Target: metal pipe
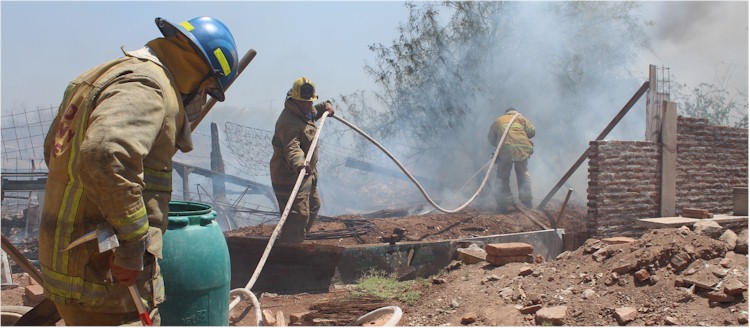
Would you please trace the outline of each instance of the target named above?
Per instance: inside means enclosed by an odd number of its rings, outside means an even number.
[[[631,108],[649,88],[649,82],[647,81],[643,83],[641,87],[615,117],[599,135],[595,140],[603,140],[606,136],[619,122]],[[570,177],[585,160],[588,155],[590,147],[587,147],[583,154],[579,158],[560,180],[537,206],[537,209],[541,210],[544,206],[559,189]]]
[[[554,229],[557,230],[559,223],[561,220],[564,213],[570,196],[572,192],[572,188],[569,188],[566,195],[565,199],[563,203],[560,211],[555,222]]]

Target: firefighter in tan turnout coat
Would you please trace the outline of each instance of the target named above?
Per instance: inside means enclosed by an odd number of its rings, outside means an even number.
[[[307,234],[315,221],[321,202],[317,187],[318,174],[316,166],[317,162],[317,147],[313,150],[313,154],[309,163],[305,161],[308,152],[317,129],[315,122],[327,111],[333,116],[334,108],[330,101],[323,102],[313,106],[313,102],[318,99],[313,82],[305,77],[301,77],[294,81],[292,88],[288,92],[284,107],[276,123],[272,143],[274,151],[270,163],[270,168],[272,184],[279,207],[282,213],[290,197],[300,171],[305,167],[307,173],[300,187],[279,237],[279,243],[299,244],[303,242]]]
[[[237,75],[238,61],[234,38],[223,23],[211,17],[200,17],[174,25],[158,17],[156,23],[164,37],[149,41],[145,47],[90,69],[69,83],[56,116],[45,139],[45,158],[49,171],[39,239],[39,256],[47,297],[54,302],[66,325],[88,325],[107,326],[139,322],[138,313],[126,286],[135,285],[152,310],[164,300],[163,283],[156,260],[162,256],[162,235],[167,226],[168,206],[172,189],[172,157],[178,149],[186,153],[192,149],[191,122],[197,121],[208,94],[220,101],[224,101],[224,91]],[[96,241],[84,243],[67,251],[61,251],[72,242],[105,222],[112,226],[121,245],[113,251],[99,253]],[[154,324],[159,322],[158,311],[152,311]]]
[[[529,120],[519,114],[511,126],[504,142],[499,151],[497,163],[497,174],[500,189],[496,198],[500,214],[513,211],[513,196],[510,187],[510,170],[515,167],[516,178],[518,186],[519,200],[528,208],[532,207],[531,177],[527,167],[528,159],[533,152],[533,144],[530,139],[535,136],[535,128]],[[497,118],[490,127],[488,139],[492,147],[496,147],[514,115],[518,114],[517,110],[511,107],[506,110],[505,114]]]

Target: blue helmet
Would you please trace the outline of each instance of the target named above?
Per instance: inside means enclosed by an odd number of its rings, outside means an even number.
[[[217,19],[204,16],[185,21],[177,25],[174,25],[164,19],[157,17],[156,22],[157,26],[165,37],[174,37],[178,32],[186,37],[199,52],[214,71],[214,75],[221,88],[207,91],[212,97],[219,101],[224,101],[225,98],[224,93],[228,87],[238,75],[238,61],[237,50],[233,36],[225,24]]]

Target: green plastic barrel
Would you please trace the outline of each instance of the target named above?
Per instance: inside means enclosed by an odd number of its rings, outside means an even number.
[[[163,238],[163,260],[159,261],[164,282],[166,300],[159,307],[162,326],[228,326],[229,290],[231,277],[229,252],[225,238],[219,224],[215,221],[216,213],[209,205],[193,202],[171,201],[169,205],[168,226]]]

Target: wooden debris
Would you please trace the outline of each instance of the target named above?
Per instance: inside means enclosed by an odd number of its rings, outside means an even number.
[[[345,326],[349,325],[357,319],[371,311],[390,305],[377,298],[358,298],[343,300],[331,301],[324,303],[315,304],[309,307],[310,312],[305,317],[317,325]]]

